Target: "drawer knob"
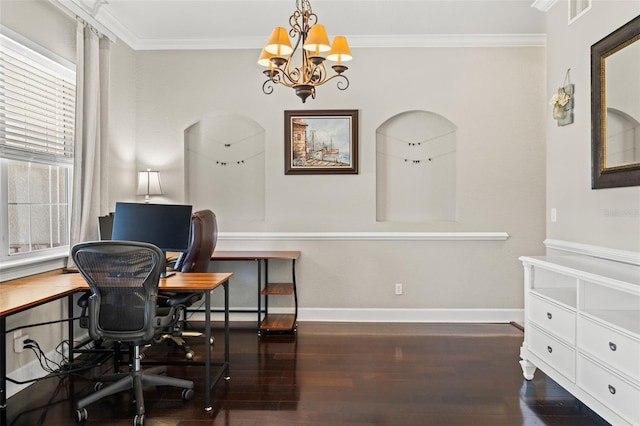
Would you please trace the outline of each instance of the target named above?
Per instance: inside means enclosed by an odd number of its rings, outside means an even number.
[[[609,342],[609,347],[611,351],[616,351],[617,349],[617,345],[615,343],[611,342]]]
[[[553,350],[551,346],[547,346],[547,349],[549,353],[552,353]]]
[[[609,392],[613,395],[617,394],[616,393],[616,388],[614,386],[610,385],[608,385]]]
[[[552,314],[549,312],[547,312],[547,317],[548,319],[552,319]]]

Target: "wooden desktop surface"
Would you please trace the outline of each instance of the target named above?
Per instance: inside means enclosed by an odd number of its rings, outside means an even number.
[[[63,273],[56,271],[0,283],[0,315],[5,316],[53,300],[57,299],[74,292],[88,289],[88,286],[80,273]],[[230,273],[177,273],[169,277],[160,279],[159,289],[179,292],[184,291],[200,291],[213,290],[228,280],[233,275]]]

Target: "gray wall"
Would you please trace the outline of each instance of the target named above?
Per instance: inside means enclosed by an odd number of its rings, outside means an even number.
[[[136,92],[134,100],[126,93],[111,96],[112,107],[128,109],[135,103],[135,132],[137,168],[161,169],[165,196],[154,198],[154,202],[184,202],[184,131],[195,122],[220,110],[247,116],[265,129],[265,221],[244,222],[230,216],[218,218],[221,232],[473,232],[503,231],[511,235],[507,241],[367,241],[269,240],[258,238],[240,241],[220,239],[220,249],[302,249],[299,272],[301,318],[317,318],[310,308],[322,310],[327,319],[343,310],[359,311],[364,319],[380,319],[379,313],[365,310],[400,309],[395,319],[403,320],[403,309],[436,310],[508,310],[512,320],[522,308],[522,275],[517,256],[543,253],[545,180],[544,125],[547,102],[545,91],[545,51],[544,47],[355,49],[349,72],[351,87],[343,93],[331,85],[319,88],[317,98],[302,105],[291,89],[277,87],[270,97],[261,92],[263,77],[256,62],[258,50],[218,51],[135,51],[133,71],[130,56],[116,52],[127,47],[117,45],[111,58],[114,71],[122,67],[128,72],[119,72],[128,87],[131,75],[135,75]],[[410,223],[376,222],[376,129],[388,119],[404,111],[427,110],[441,115],[457,125],[458,185],[458,221]],[[283,172],[283,111],[298,109],[336,109],[359,109],[360,174],[356,175],[310,176],[286,176]],[[232,306],[255,303],[254,284],[236,279],[232,295]],[[135,173],[131,172],[128,184],[114,185],[110,200],[135,200]],[[233,203],[233,199],[211,199],[208,207],[215,211],[218,204]],[[405,296],[393,296],[393,283],[404,283]],[[407,182],[406,192],[420,191],[419,183]],[[112,141],[128,150],[128,137]],[[226,181],[212,181],[210,185],[226,185]]]
[[[567,1],[559,1],[547,13],[548,46],[547,51],[547,89],[548,99],[561,86],[567,69],[571,68],[571,79],[575,86],[575,123],[569,126],[557,127],[549,106],[545,114],[547,137],[547,238],[635,252],[640,252],[640,187],[591,190],[590,74],[590,46],[630,20],[640,14],[640,1],[613,1],[593,0],[591,9],[571,25],[567,24]],[[557,223],[550,222],[550,208],[557,208]]]

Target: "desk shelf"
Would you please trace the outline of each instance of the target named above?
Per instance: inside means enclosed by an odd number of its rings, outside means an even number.
[[[269,314],[265,316],[260,325],[259,334],[265,333],[276,332],[296,332],[296,316],[293,314]]]
[[[273,258],[270,260],[284,260],[291,261],[291,282],[269,282],[269,273],[268,268],[270,259],[264,259],[264,284],[259,287],[259,307],[261,306],[260,298],[264,298],[264,315],[262,318],[262,311],[258,312],[259,319],[258,336],[270,333],[284,333],[288,334],[295,333],[297,328],[297,314],[298,310],[297,293],[295,271],[295,262],[299,255],[299,252],[290,252],[289,256],[282,256],[282,252],[278,258]],[[280,313],[269,313],[269,297],[293,297],[294,313],[290,314]]]
[[[301,251],[235,251],[213,251],[212,260],[236,261],[256,261],[258,266],[257,275],[258,286],[257,331],[259,336],[271,333],[276,334],[294,334],[297,330],[298,302],[296,280],[296,260],[300,257]],[[291,262],[291,282],[269,282],[269,261],[284,262]],[[293,313],[275,313],[272,308],[270,313],[269,300],[274,297],[281,298],[285,297],[292,298],[292,305]]]
[[[290,295],[294,294],[294,283],[268,283],[268,287],[262,289],[261,295]]]
[[[258,334],[274,332],[296,332],[296,314],[268,314],[268,305],[266,304],[266,313],[260,324]],[[268,298],[270,296],[290,296],[295,294],[296,290],[294,282],[288,283],[271,283],[265,282],[265,287],[261,290],[260,294]],[[297,303],[296,304],[296,313],[297,311]],[[297,301],[297,297],[294,299]]]

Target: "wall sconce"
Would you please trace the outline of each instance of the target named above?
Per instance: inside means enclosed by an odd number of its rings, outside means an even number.
[[[145,171],[138,172],[138,185],[136,195],[145,195],[145,203],[149,203],[150,199],[150,195],[163,195],[164,193],[161,186],[160,176],[159,171],[152,171],[150,168]]]

